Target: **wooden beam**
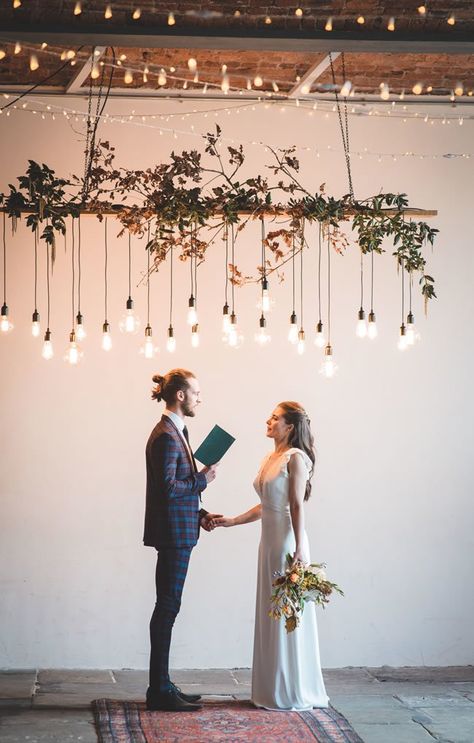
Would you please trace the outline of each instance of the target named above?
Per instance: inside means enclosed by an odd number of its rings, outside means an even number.
[[[39,44],[43,42],[62,47],[76,47],[81,45],[134,47],[139,48],[173,48],[274,51],[303,52],[327,52],[335,50],[349,52],[444,54],[474,54],[474,39],[472,35],[456,31],[431,33],[423,29],[411,33],[380,31],[375,32],[358,28],[356,32],[335,30],[330,32],[316,30],[310,33],[300,30],[277,31],[249,28],[245,30],[213,27],[207,29],[183,24],[171,27],[156,26],[130,30],[121,26],[107,25],[106,31],[94,26],[83,26],[79,32],[75,24],[37,24],[33,30],[18,22],[7,22],[0,31],[3,41],[21,41]]]
[[[398,214],[402,214],[408,217],[435,217],[439,214],[437,210],[416,208],[408,208],[399,211],[392,208],[381,209],[384,216],[394,216]],[[116,216],[122,210],[127,209],[127,204],[116,206],[102,211],[92,210],[85,208],[77,209],[82,216],[96,216],[99,214],[109,216]],[[278,205],[269,206],[263,212],[264,216],[271,217],[287,216],[287,211]],[[259,219],[263,211],[256,213],[255,210],[239,210],[238,214],[241,216],[254,216]],[[21,209],[20,214],[36,214],[38,210],[28,209]],[[8,211],[6,207],[0,207],[0,213]],[[222,213],[218,211],[211,216],[220,217]],[[349,210],[345,213],[349,216],[356,212]],[[61,208],[57,208],[57,214],[61,214]]]
[[[323,60],[318,63],[316,63],[308,69],[301,79],[290,91],[288,95],[289,98],[296,98],[303,94],[308,95],[315,80],[319,78],[327,69],[331,63],[331,56],[333,62],[340,56],[341,52],[331,52],[330,55],[325,56]],[[303,91],[307,88],[306,92]]]

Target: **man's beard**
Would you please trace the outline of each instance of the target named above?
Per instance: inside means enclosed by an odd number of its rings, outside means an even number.
[[[190,404],[186,404],[182,405],[182,410],[185,417],[193,417],[195,416],[195,412],[194,408],[192,408]]]

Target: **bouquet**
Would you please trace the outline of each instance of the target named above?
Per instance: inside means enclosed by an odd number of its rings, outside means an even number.
[[[272,584],[273,588],[271,599],[271,608],[269,614],[275,620],[285,617],[285,626],[287,633],[294,631],[298,625],[306,602],[311,601],[325,607],[333,591],[345,595],[338,585],[328,580],[324,568],[326,567],[325,563],[304,565],[300,562],[293,563],[293,557],[288,553],[286,557],[287,565],[284,572],[277,571],[274,575],[275,579]]]

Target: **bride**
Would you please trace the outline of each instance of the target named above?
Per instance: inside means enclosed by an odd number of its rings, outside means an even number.
[[[251,509],[233,518],[221,517],[214,520],[213,526],[230,527],[262,519],[261,539],[259,549],[257,590],[252,679],[252,702],[257,706],[272,710],[306,710],[315,707],[328,707],[328,700],[321,671],[315,608],[312,602],[306,603],[299,626],[291,633],[287,634],[282,620],[276,621],[269,616],[270,601],[274,572],[285,570],[287,553],[293,554],[293,561],[310,562],[309,546],[304,524],[304,501],[308,500],[311,492],[311,480],[315,457],[309,419],[304,409],[297,402],[282,402],[275,409],[267,422],[267,437],[274,439],[275,450],[264,458],[253,485],[262,502]]]

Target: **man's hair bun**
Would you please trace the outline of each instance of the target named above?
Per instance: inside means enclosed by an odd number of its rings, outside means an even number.
[[[155,387],[152,390],[152,399],[160,402],[162,399],[162,394],[164,379],[164,377],[158,374],[154,374],[151,380],[155,383]]]

